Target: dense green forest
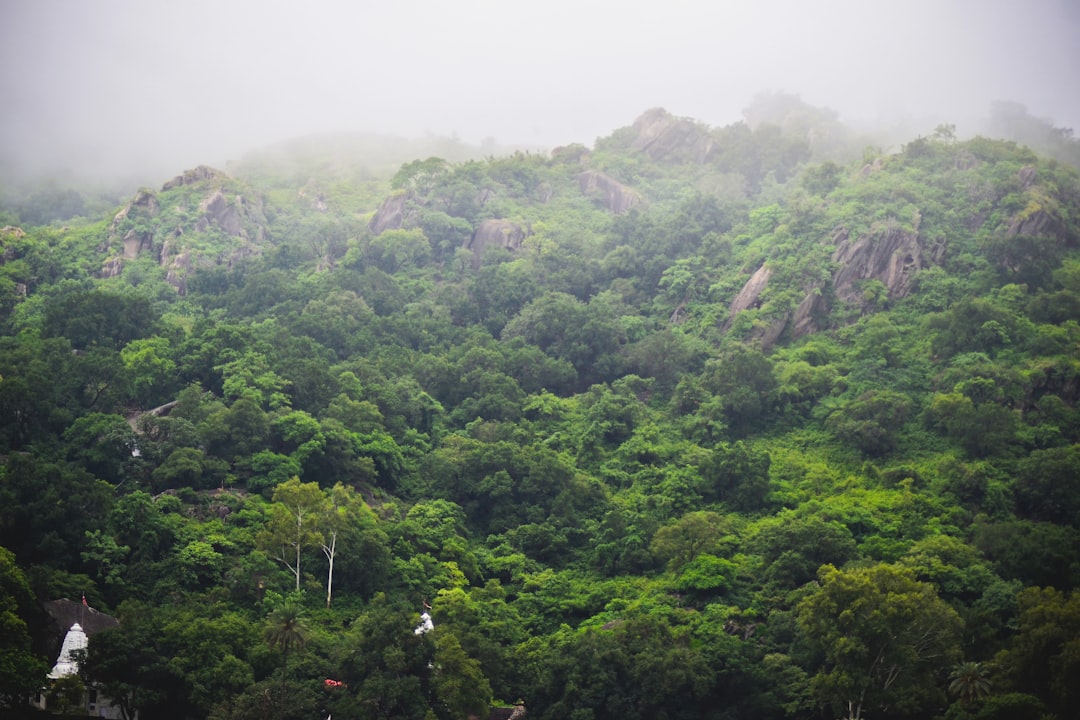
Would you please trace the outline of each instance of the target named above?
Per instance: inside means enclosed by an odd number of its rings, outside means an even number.
[[[13,711],[41,686],[59,648],[41,603],[80,596],[121,623],[92,637],[78,676],[144,719],[348,718],[463,718],[523,702],[530,718],[561,720],[716,718],[1061,718],[1074,716],[1080,692],[1080,152],[1070,134],[1000,106],[1001,136],[960,139],[948,124],[889,150],[841,125],[833,114],[781,96],[759,99],[741,123],[715,128],[656,109],[593,144],[496,156],[448,143],[445,152],[360,158],[324,141],[254,155],[224,171],[201,166],[114,205],[56,186],[10,199],[0,216],[0,702]],[[428,606],[434,631],[413,632]]]

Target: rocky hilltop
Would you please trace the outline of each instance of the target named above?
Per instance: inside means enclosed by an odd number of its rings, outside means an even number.
[[[715,148],[716,142],[707,126],[688,118],[675,117],[663,108],[653,108],[640,115],[632,125],[634,136],[630,144],[632,150],[643,153],[655,162],[681,162],[704,163]]]
[[[802,281],[803,300],[794,308],[774,314],[767,324],[759,323],[750,335],[766,349],[786,334],[793,339],[826,328],[828,315],[838,309],[841,317],[856,318],[908,297],[913,292],[920,272],[933,268],[946,268],[972,249],[971,240],[978,239],[974,249],[982,250],[1001,273],[1019,274],[1033,258],[1031,246],[1041,246],[1044,251],[1060,251],[1080,245],[1080,239],[1070,232],[1066,216],[1080,208],[1080,196],[1038,181],[1033,168],[1025,165],[1003,183],[1003,190],[994,192],[985,184],[978,186],[984,197],[980,207],[970,208],[958,197],[952,221],[928,210],[925,216],[916,204],[911,206],[907,223],[894,216],[857,230],[850,221],[835,225],[827,237],[805,241],[830,249],[828,282]],[[792,282],[790,277],[781,277],[772,269],[785,261],[783,252],[758,266],[732,300],[723,327],[730,330],[740,312],[766,307],[766,291],[776,283]],[[886,184],[897,181],[888,176],[899,169],[895,160],[891,167],[876,163],[853,178],[854,188],[876,173],[885,173],[874,182]],[[957,151],[956,174],[976,176],[980,163]],[[1005,202],[1022,209],[1002,213]],[[1006,196],[1004,189],[1020,190]],[[927,197],[925,207],[932,205]]]
[[[98,249],[107,255],[102,264],[101,277],[112,277],[121,274],[125,263],[137,260],[149,254],[157,264],[167,269],[167,280],[182,294],[186,293],[186,277],[196,267],[222,264],[231,268],[237,261],[260,254],[270,241],[263,200],[257,193],[221,171],[204,165],[183,173],[164,183],[160,190],[142,189],[113,217],[106,241]]]

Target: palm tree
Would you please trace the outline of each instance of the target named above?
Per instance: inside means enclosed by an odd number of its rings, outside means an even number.
[[[267,626],[264,632],[264,638],[271,649],[279,648],[283,651],[282,695],[284,696],[287,673],[287,661],[290,650],[303,648],[307,640],[308,627],[302,615],[302,607],[293,603],[288,603],[270,613]]]
[[[990,693],[991,685],[986,676],[986,670],[980,662],[962,662],[955,666],[949,677],[951,681],[948,688],[950,693],[959,697],[964,704],[968,705],[977,700],[983,699]]]

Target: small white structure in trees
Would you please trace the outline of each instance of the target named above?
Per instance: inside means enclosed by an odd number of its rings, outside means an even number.
[[[84,595],[81,602],[63,599],[46,603],[46,610],[56,623],[57,629],[69,627],[64,637],[55,664],[47,676],[49,684],[41,689],[29,703],[41,710],[50,710],[115,720],[124,718],[122,709],[110,699],[102,694],[94,683],[85,686],[78,676],[80,669],[79,661],[85,658],[89,635],[118,626],[118,620],[90,607]],[[52,708],[53,703],[60,703],[58,707]],[[137,710],[133,717],[139,718]]]
[[[420,616],[420,622],[414,630],[414,634],[419,636],[427,633],[433,630],[434,626],[430,614],[425,611]]]
[[[85,650],[88,646],[88,637],[79,623],[74,623],[67,632],[63,641],[60,653],[54,666],[47,677],[51,679],[57,679],[77,674],[79,669],[78,662],[76,656],[76,651]]]

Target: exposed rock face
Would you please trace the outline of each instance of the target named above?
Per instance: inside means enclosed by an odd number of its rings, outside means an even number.
[[[405,220],[405,214],[407,203],[412,196],[408,193],[397,193],[386,198],[370,221],[368,227],[373,234],[378,235],[387,230],[401,228]]]
[[[479,224],[465,247],[473,251],[473,268],[477,268],[485,251],[491,247],[500,247],[515,250],[519,248],[528,234],[524,229],[509,220],[501,219],[489,219],[483,221]]]
[[[111,226],[109,240],[110,245],[118,239],[123,245],[123,258],[134,259],[141,250],[151,249],[153,245],[153,231],[146,229],[147,222],[157,217],[160,211],[159,203],[153,191],[146,189],[140,189],[132,200],[119,212],[114,216]],[[139,227],[127,227],[127,220],[135,222]]]
[[[136,259],[141,251],[153,249],[153,233],[148,232],[144,233],[138,233],[134,231],[130,231],[123,237],[123,259]]]
[[[187,170],[182,174],[175,177],[162,186],[161,191],[164,192],[181,186],[194,184],[217,178],[224,177],[224,173],[204,165],[202,165],[190,170]]]
[[[758,298],[767,285],[769,279],[772,275],[772,271],[763,264],[751,277],[736,296],[730,307],[729,320],[742,311],[756,306]]]
[[[858,305],[862,303],[863,281],[874,279],[880,281],[886,288],[890,299],[904,298],[910,293],[916,272],[940,261],[944,248],[927,249],[920,242],[917,230],[906,229],[894,224],[887,224],[853,239],[846,228],[837,228],[832,238],[835,249],[831,258],[839,266],[832,279],[832,293],[839,301]],[[806,294],[796,309],[778,318],[767,326],[755,329],[751,336],[765,348],[769,347],[787,331],[795,338],[820,330],[822,318],[830,308],[822,287],[805,288]],[[773,274],[764,264],[749,279],[732,302],[724,330],[729,329],[738,313],[759,306],[759,298]]]
[[[166,281],[176,289],[180,295],[186,295],[186,282],[188,275],[192,269],[193,265],[190,253],[176,250],[171,241],[166,241],[162,247],[159,260],[160,265],[166,269]],[[228,263],[231,269],[232,262],[231,257]]]
[[[303,198],[310,198],[309,203],[311,208],[323,214],[328,211],[325,194],[316,187],[314,179],[308,181],[307,185],[298,191],[298,197]]]
[[[1037,175],[1036,167],[1028,165],[1020,169],[1017,175],[1024,189],[1030,188],[1034,181]]]
[[[796,338],[815,332],[819,329],[819,318],[828,312],[827,303],[818,289],[809,292],[797,308],[791,318],[784,326],[791,328],[792,335]]]
[[[737,315],[746,310],[759,307],[759,298],[773,275],[773,271],[763,264],[749,279],[731,303],[729,315],[722,328],[724,332],[730,329]],[[751,335],[750,339],[758,341],[764,351],[772,346],[784,331],[788,324],[790,314],[779,319],[766,327],[755,328]]]
[[[11,240],[17,240],[25,237],[26,233],[21,228],[13,226],[6,226],[0,229],[0,266],[17,258],[18,253],[13,245],[7,244]]]
[[[598,195],[604,207],[616,214],[621,214],[642,203],[642,198],[636,191],[624,185],[605,173],[593,170],[589,170],[578,175],[579,186],[582,193],[588,195]]]
[[[632,128],[637,135],[631,144],[631,148],[645,153],[654,161],[665,161],[704,163],[714,148],[715,143],[707,128],[687,118],[676,118],[662,108],[655,108],[645,112],[634,123]]]
[[[234,205],[230,204],[226,199],[221,189],[219,188],[200,203],[199,208],[201,215],[196,224],[196,231],[204,231],[212,225],[216,225],[227,234],[234,237],[244,236],[243,226],[241,222],[239,213]]]
[[[110,278],[119,276],[121,274],[123,266],[123,258],[119,257],[113,257],[105,260],[99,273],[99,277],[104,278]]]
[[[1047,237],[1054,238],[1062,242],[1067,242],[1067,229],[1063,220],[1043,208],[1030,212],[1021,212],[1014,217],[1007,232],[1008,236]]]
[[[100,277],[114,277],[122,272],[124,260],[135,260],[146,252],[156,253],[156,261],[167,270],[167,280],[183,295],[186,290],[186,279],[190,271],[198,267],[225,264],[231,268],[238,260],[258,255],[267,239],[266,223],[260,198],[242,193],[224,173],[202,165],[174,178],[163,185],[160,195],[144,188],[114,217],[108,239],[98,250],[116,253],[104,260]],[[216,253],[193,253],[182,239],[189,232],[204,232],[214,228],[235,241]],[[180,187],[193,187],[194,192],[170,193]]]
[[[906,297],[910,292],[916,272],[938,262],[942,248],[927,254],[919,240],[917,231],[904,229],[896,225],[886,225],[852,240],[845,228],[837,228],[833,239],[836,246],[832,259],[840,266],[833,279],[836,297],[845,302],[857,302],[861,294],[860,281],[875,279],[883,283],[888,290],[888,298],[895,299]]]

